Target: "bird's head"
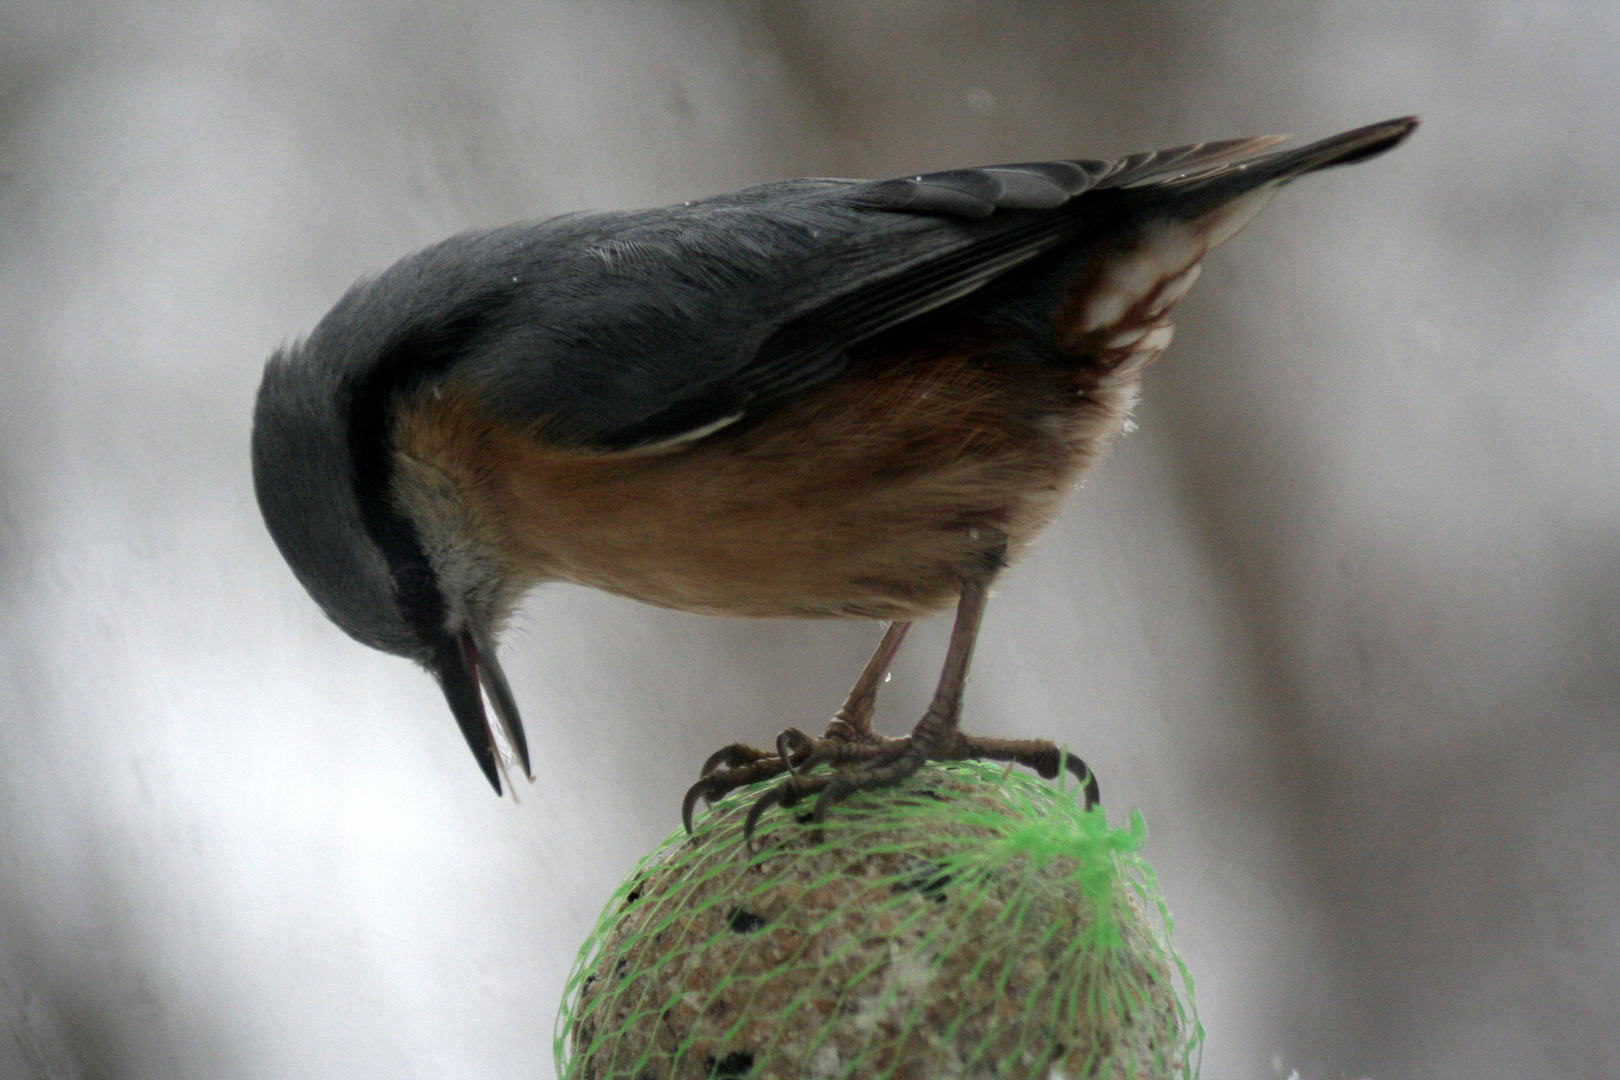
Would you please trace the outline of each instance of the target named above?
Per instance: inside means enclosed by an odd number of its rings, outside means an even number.
[[[500,768],[484,704],[485,694],[526,774],[530,767],[520,717],[496,655],[496,637],[516,598],[495,561],[478,545],[452,489],[395,452],[392,413],[424,373],[407,335],[372,343],[363,292],[347,297],[306,341],[277,352],[267,363],[256,406],[252,440],[253,473],[257,498],[270,534],[300,582],[331,620],[360,643],[417,661],[435,676],[477,761],[498,794],[501,790]]]

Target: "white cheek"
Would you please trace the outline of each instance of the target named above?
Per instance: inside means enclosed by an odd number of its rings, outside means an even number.
[[[396,458],[395,490],[396,502],[416,528],[424,553],[432,566],[447,607],[446,629],[458,630],[471,619],[482,624],[499,616],[501,576],[497,563],[479,539],[479,531],[452,481],[437,469],[404,456]]]

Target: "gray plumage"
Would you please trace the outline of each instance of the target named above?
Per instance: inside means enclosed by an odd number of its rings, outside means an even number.
[[[333,621],[361,642],[423,662],[437,673],[452,663],[459,598],[439,595],[437,575],[409,521],[391,501],[391,409],[450,378],[471,388],[495,417],[532,428],[544,443],[609,454],[702,436],[803,394],[845,373],[857,346],[949,304],[978,303],[986,320],[1031,321],[994,286],[1021,269],[1064,259],[1127,226],[1160,218],[1191,219],[1256,188],[1380,152],[1405,136],[1415,122],[1401,119],[1349,132],[1300,149],[1257,156],[1277,140],[1266,138],[1202,144],[1108,161],[1073,160],[964,169],[877,182],[825,179],[788,180],[657,210],[582,214],[467,233],[434,245],[353,286],[308,337],[270,358],[257,402],[253,438],[254,481],[269,531],[301,582]]]

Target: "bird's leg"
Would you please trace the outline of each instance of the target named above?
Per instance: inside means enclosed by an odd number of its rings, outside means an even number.
[[[787,772],[795,772],[809,761],[839,760],[835,750],[841,746],[875,746],[893,742],[875,734],[871,725],[877,694],[912,623],[891,622],[839,711],[834,715],[821,739],[813,739],[797,728],[786,729],[777,736],[774,750],[763,750],[740,743],[728,745],[710,756],[701,768],[699,781],[689,789],[683,801],[682,814],[687,831],[691,832],[693,811],[698,798],[710,803],[737,788]],[[818,757],[823,751],[833,752],[831,757]]]
[[[891,624],[851,690],[844,704],[833,717],[821,739],[812,739],[797,728],[789,728],[778,734],[776,741],[777,754],[783,769],[792,774],[821,764],[860,761],[869,758],[874,750],[897,741],[876,734],[871,725],[877,694],[910,627],[911,622],[895,622]]]
[[[827,740],[852,741],[871,741],[876,738],[871,725],[878,691],[887,676],[890,668],[912,624],[907,621],[891,623],[849,694],[845,702],[831,720],[823,736]]]
[[[1087,808],[1099,801],[1097,780],[1081,760],[1066,754],[1049,741],[980,738],[962,735],[959,726],[964,688],[973,651],[994,576],[1004,566],[1005,540],[987,561],[987,572],[964,582],[938,688],[927,711],[906,739],[886,740],[875,736],[862,743],[823,746],[798,762],[784,782],[760,796],[750,811],[744,831],[750,836],[762,812],[773,804],[789,808],[808,795],[818,794],[812,820],[821,820],[830,806],[855,792],[895,785],[917,772],[924,762],[979,758],[1023,764],[1049,780],[1066,767],[1084,784]],[[810,769],[822,763],[849,766],[819,775],[810,775]]]
[[[962,740],[958,727],[962,696],[971,656],[988,597],[989,578],[969,580],[961,593],[943,670],[932,703],[909,737],[874,746],[875,739],[866,744],[824,745],[797,763],[789,779],[759,797],[749,814],[747,831],[751,834],[760,814],[772,804],[790,807],[809,794],[820,792],[814,817],[819,820],[829,805],[858,790],[894,785],[917,771],[927,759],[953,760],[966,755],[958,752]],[[836,766],[829,774],[809,775],[809,771],[822,763]],[[853,764],[852,768],[836,769],[838,764]]]

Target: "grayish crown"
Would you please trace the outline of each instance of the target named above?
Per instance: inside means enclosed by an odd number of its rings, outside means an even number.
[[[395,599],[394,582],[385,556],[365,530],[355,489],[343,407],[346,400],[344,371],[324,358],[355,354],[323,347],[319,329],[311,340],[278,352],[268,361],[257,401],[252,441],[253,473],[257,498],[271,536],[301,583],[333,622],[360,642],[388,652],[417,659],[424,657],[424,645],[406,622]]]

